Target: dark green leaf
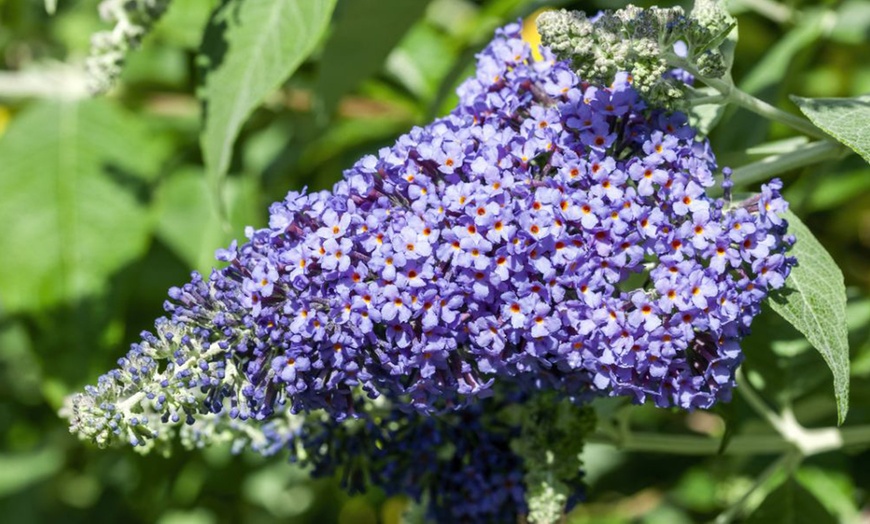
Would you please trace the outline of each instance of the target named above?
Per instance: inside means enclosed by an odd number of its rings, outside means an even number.
[[[854,98],[820,98],[816,99],[793,96],[791,98],[800,108],[803,113],[818,127],[863,157],[866,161],[870,163],[870,94]]]
[[[753,378],[753,384],[778,406],[792,406],[799,400],[814,392],[827,393],[829,386],[829,373],[824,366],[820,366],[816,350],[807,342],[806,338],[784,319],[771,311],[766,303],[761,312],[753,322],[752,334],[743,340],[742,346],[747,359],[743,362],[748,374]]]
[[[311,53],[328,24],[336,0],[229,0],[212,16],[203,41],[202,53],[207,56],[202,90],[203,106],[203,125],[200,141],[212,191],[220,196],[220,186],[229,168],[234,143],[246,119],[265,97],[287,79]]]
[[[334,122],[321,136],[307,147],[299,161],[301,167],[307,169],[322,163],[352,147],[397,135],[411,126],[408,121],[396,118],[368,118],[366,119],[345,119]]]
[[[103,289],[108,276],[141,255],[146,247],[151,225],[147,211],[136,198],[144,188],[142,180],[153,175],[141,169],[155,167],[151,137],[143,126],[106,100],[42,103],[17,116],[0,143],[0,154],[3,164],[0,180],[0,223],[8,226],[0,237],[0,299],[9,311],[30,310],[80,298]]]
[[[824,524],[837,522],[834,518],[816,498],[793,478],[789,477],[781,486],[771,493],[750,517],[746,520],[746,524]]]
[[[317,91],[321,98],[324,110],[327,115],[332,113],[342,96],[355,88],[361,81],[378,72],[389,54],[410,28],[422,16],[430,0],[351,0],[341,4],[333,32],[323,52]]]
[[[805,336],[810,343],[818,350],[833,373],[835,394],[837,401],[839,423],[843,422],[848,411],[849,397],[849,350],[846,320],[846,296],[843,274],[830,255],[792,211],[787,211],[785,216],[789,224],[789,232],[796,237],[796,242],[790,253],[798,259],[798,266],[793,269],[786,282],[786,289],[778,296],[772,297],[770,304],[773,309]]]

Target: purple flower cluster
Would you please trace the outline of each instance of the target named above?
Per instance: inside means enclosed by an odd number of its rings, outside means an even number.
[[[270,228],[249,232],[249,243],[221,252],[229,267],[212,275],[210,287],[222,293],[216,297],[250,332],[234,349],[252,383],[237,400],[240,410],[264,417],[286,398],[294,412],[325,408],[338,419],[354,415],[356,391],[405,399],[423,412],[453,398],[485,395],[497,377],[575,393],[626,395],[662,406],[704,409],[729,396],[741,354],[739,344],[769,289],[780,287],[792,263],[785,255],[784,224],[776,213],[785,207],[774,184],[764,187],[765,206],[728,206],[705,195],[715,164],[707,143],[697,141],[683,114],[668,114],[646,109],[624,74],[608,87],[584,85],[565,64],[548,57],[535,63],[515,26],[508,26],[479,57],[477,75],[460,86],[460,105],[452,114],[401,137],[394,146],[360,160],[330,192],[292,193],[271,208]],[[190,310],[185,305],[168,305],[176,320],[188,321]],[[212,329],[239,332],[215,320]]]
[[[473,399],[492,395],[495,381],[523,391],[552,390],[577,398],[616,394],[665,407],[706,408],[729,397],[742,355],[739,345],[769,291],[781,287],[795,261],[784,253],[794,239],[787,236],[778,181],[763,186],[761,194],[738,204],[710,198],[704,191],[713,184],[714,158],[707,142],[697,140],[684,115],[647,108],[624,73],[610,86],[587,85],[545,48],[543,61],[534,61],[515,24],[498,31],[493,42],[478,56],[477,74],[459,88],[460,105],[449,115],[400,137],[395,144],[357,162],[331,192],[293,192],[272,207],[269,228],[247,231],[248,242],[217,253],[228,266],[170,291],[166,318],[110,373],[73,400],[73,429],[102,443],[117,435],[136,443],[157,433],[147,415],[167,423],[210,413],[240,421],[269,421],[275,412],[324,410],[334,422],[360,417],[367,401],[382,396],[419,414],[447,412]],[[295,433],[267,427],[263,450],[295,438]],[[475,465],[467,472],[498,470],[468,448],[461,465]],[[407,428],[409,441],[427,441],[421,432],[435,421]],[[389,475],[410,482],[422,473],[410,466]],[[458,439],[463,427],[447,432],[439,425],[440,438]]]
[[[477,74],[459,88],[460,105],[447,116],[400,137],[395,144],[357,162],[331,192],[293,192],[272,207],[269,228],[247,231],[248,243],[217,252],[227,266],[169,291],[168,315],[106,375],[71,401],[72,429],[102,444],[119,437],[137,445],[159,436],[155,424],[213,417],[191,435],[210,435],[224,426],[250,423],[250,445],[266,453],[301,443],[315,466],[327,473],[357,447],[384,467],[366,474],[391,491],[425,492],[420,478],[438,475],[434,508],[453,508],[444,520],[505,521],[523,508],[519,458],[507,449],[510,430],[481,426],[471,399],[494,395],[495,384],[519,391],[550,390],[576,398],[623,395],[664,407],[705,408],[730,397],[743,339],[768,292],[781,287],[795,261],[784,253],[794,240],[786,235],[779,181],[763,186],[761,194],[740,203],[709,198],[704,191],[712,185],[715,161],[707,142],[698,140],[684,115],[647,108],[624,73],[610,86],[587,85],[545,48],[543,61],[534,61],[515,24],[497,31],[494,41],[478,56]],[[331,421],[318,432],[301,433],[291,414],[322,409]],[[375,426],[367,411],[378,396],[394,409],[385,426]],[[452,463],[433,454],[443,441],[455,446]],[[340,423],[349,417],[365,427],[347,432]],[[433,411],[462,423],[426,417]]]

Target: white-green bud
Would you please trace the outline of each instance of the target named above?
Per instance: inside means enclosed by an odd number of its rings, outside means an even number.
[[[582,485],[581,454],[585,444],[585,437],[594,430],[596,423],[594,411],[587,406],[580,406],[550,393],[542,393],[518,407],[521,435],[512,442],[512,449],[522,457],[525,467],[526,500],[529,507],[528,521],[533,524],[547,524],[558,522],[565,510],[567,501]]]
[[[116,24],[111,31],[103,31],[93,35],[91,41],[91,51],[86,63],[89,90],[95,94],[105,92],[113,86],[121,72],[126,55],[131,50],[137,48],[156,22],[165,11],[169,4],[169,0],[103,0],[98,8],[102,20]]]
[[[733,23],[733,19],[728,12],[726,6],[726,2],[722,0],[695,0],[694,6],[691,12],[691,16],[699,24],[712,32],[716,32]]]
[[[570,60],[577,73],[583,80],[600,85],[610,85],[618,72],[631,73],[634,86],[642,97],[654,106],[673,107],[679,104],[686,89],[683,82],[666,74],[672,69],[686,67],[706,78],[720,78],[727,73],[727,63],[718,48],[734,26],[733,21],[718,1],[712,0],[699,0],[690,17],[680,7],[644,9],[631,5],[616,11],[604,11],[592,23],[584,14],[565,10],[545,12],[538,19],[538,30],[544,43],[560,58]],[[679,42],[686,48],[685,56],[678,56],[673,47]]]

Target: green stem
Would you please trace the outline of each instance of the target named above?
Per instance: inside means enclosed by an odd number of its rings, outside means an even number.
[[[805,451],[800,451],[795,444],[787,440],[778,434],[753,434],[737,435],[731,438],[723,454],[735,456],[782,454],[795,451],[805,457],[848,447],[870,447],[870,425],[842,428],[826,428],[805,430],[811,435],[815,433],[831,434],[835,433],[839,435],[838,439],[830,439],[826,445],[819,445]],[[604,431],[598,431],[588,437],[587,443],[593,443],[611,445],[627,452],[638,452],[696,456],[712,456],[719,452],[721,441],[716,438],[692,435],[670,434],[663,434],[648,432],[628,432],[620,437]]]
[[[795,449],[782,455],[775,461],[770,464],[759,476],[750,488],[742,495],[740,499],[733,504],[715,519],[714,524],[729,524],[742,515],[747,503],[753,494],[760,488],[769,482],[772,477],[780,471],[791,472],[801,462],[803,457]]]
[[[678,58],[671,64],[675,67],[681,67],[709,86],[715,89],[724,96],[726,103],[733,103],[748,110],[777,122],[784,124],[809,136],[821,139],[826,139],[827,135],[808,120],[784,111],[739,89],[729,80],[727,81],[715,78],[706,78],[691,64],[684,59]]]
[[[587,442],[612,445],[624,451],[697,456],[716,455],[720,448],[722,442],[717,438],[688,435],[662,434],[647,432],[630,432],[620,438],[601,432],[597,432],[589,436]],[[730,455],[754,455],[777,454],[795,449],[778,435],[772,434],[762,434],[760,435],[739,435],[732,438],[723,454]]]
[[[726,97],[721,94],[717,94],[719,95],[701,96],[690,99],[691,106],[694,107],[710,104],[718,104],[722,103],[726,101]]]
[[[736,378],[740,393],[750,406],[774,428],[785,441],[789,443],[805,457],[824,452],[839,449],[843,446],[843,437],[838,428],[831,428],[807,429],[798,422],[790,406],[784,406],[779,413],[773,411],[755,390],[753,386],[746,378],[741,367],[737,372]]]
[[[738,386],[737,390],[741,396],[754,411],[763,418],[775,429],[782,435],[781,427],[782,423],[780,416],[774,412],[756,391],[754,387],[745,375],[742,367],[737,370],[736,377],[736,381]]]
[[[870,426],[859,426],[847,428],[828,427],[808,429],[799,424],[790,409],[783,409],[781,414],[775,413],[754,389],[745,376],[742,370],[738,370],[737,377],[740,394],[755,412],[767,421],[777,433],[736,435],[732,437],[723,453],[729,455],[795,454],[801,458],[853,446],[870,446]],[[601,424],[598,431],[588,437],[588,442],[610,444],[626,451],[683,455],[714,455],[720,453],[721,441],[716,438],[691,435],[667,435],[643,432],[632,432],[630,428]]]
[[[770,156],[756,162],[751,163],[733,170],[732,177],[735,186],[747,185],[768,179],[773,176],[812,164],[839,158],[843,155],[844,149],[839,143],[827,140],[820,140],[806,145],[794,151]],[[721,187],[710,188],[711,195],[716,196],[717,193],[721,193]]]
[[[856,426],[854,427],[839,428],[839,432],[841,436],[843,448],[857,446],[867,445],[870,441],[870,426]]]
[[[737,6],[751,9],[777,23],[782,24],[795,20],[797,13],[791,7],[772,0],[741,0],[736,2]]]
[[[827,135],[806,119],[781,110],[743,91],[732,85],[727,99],[739,106],[778,122],[782,123],[807,135],[816,138],[823,139],[827,138]]]

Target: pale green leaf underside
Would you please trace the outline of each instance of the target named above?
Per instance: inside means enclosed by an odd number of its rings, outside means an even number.
[[[212,189],[218,194],[221,181],[229,169],[233,145],[244,123],[255,108],[297,69],[313,50],[329,21],[335,4],[335,0],[231,0],[212,17],[201,51],[209,57],[201,95],[203,100],[203,127],[200,139]]]
[[[870,94],[859,97],[851,98],[803,98],[795,96],[791,97],[805,115],[818,127],[863,157],[870,164]]]
[[[0,223],[6,226],[0,238],[0,301],[8,311],[34,310],[78,299],[101,290],[108,276],[139,256],[147,246],[150,229],[149,214],[125,186],[148,177],[148,173],[137,172],[143,165],[154,164],[147,157],[152,149],[147,131],[106,99],[82,102],[45,102],[34,105],[16,117],[0,144]]]
[[[843,274],[830,255],[801,221],[790,211],[786,211],[785,217],[789,224],[789,231],[797,240],[790,253],[797,258],[798,266],[793,268],[786,282],[786,288],[780,296],[771,298],[770,304],[773,309],[805,336],[810,343],[818,350],[833,373],[835,394],[837,403],[839,424],[843,422],[848,411],[850,366],[846,312],[846,295]]]

